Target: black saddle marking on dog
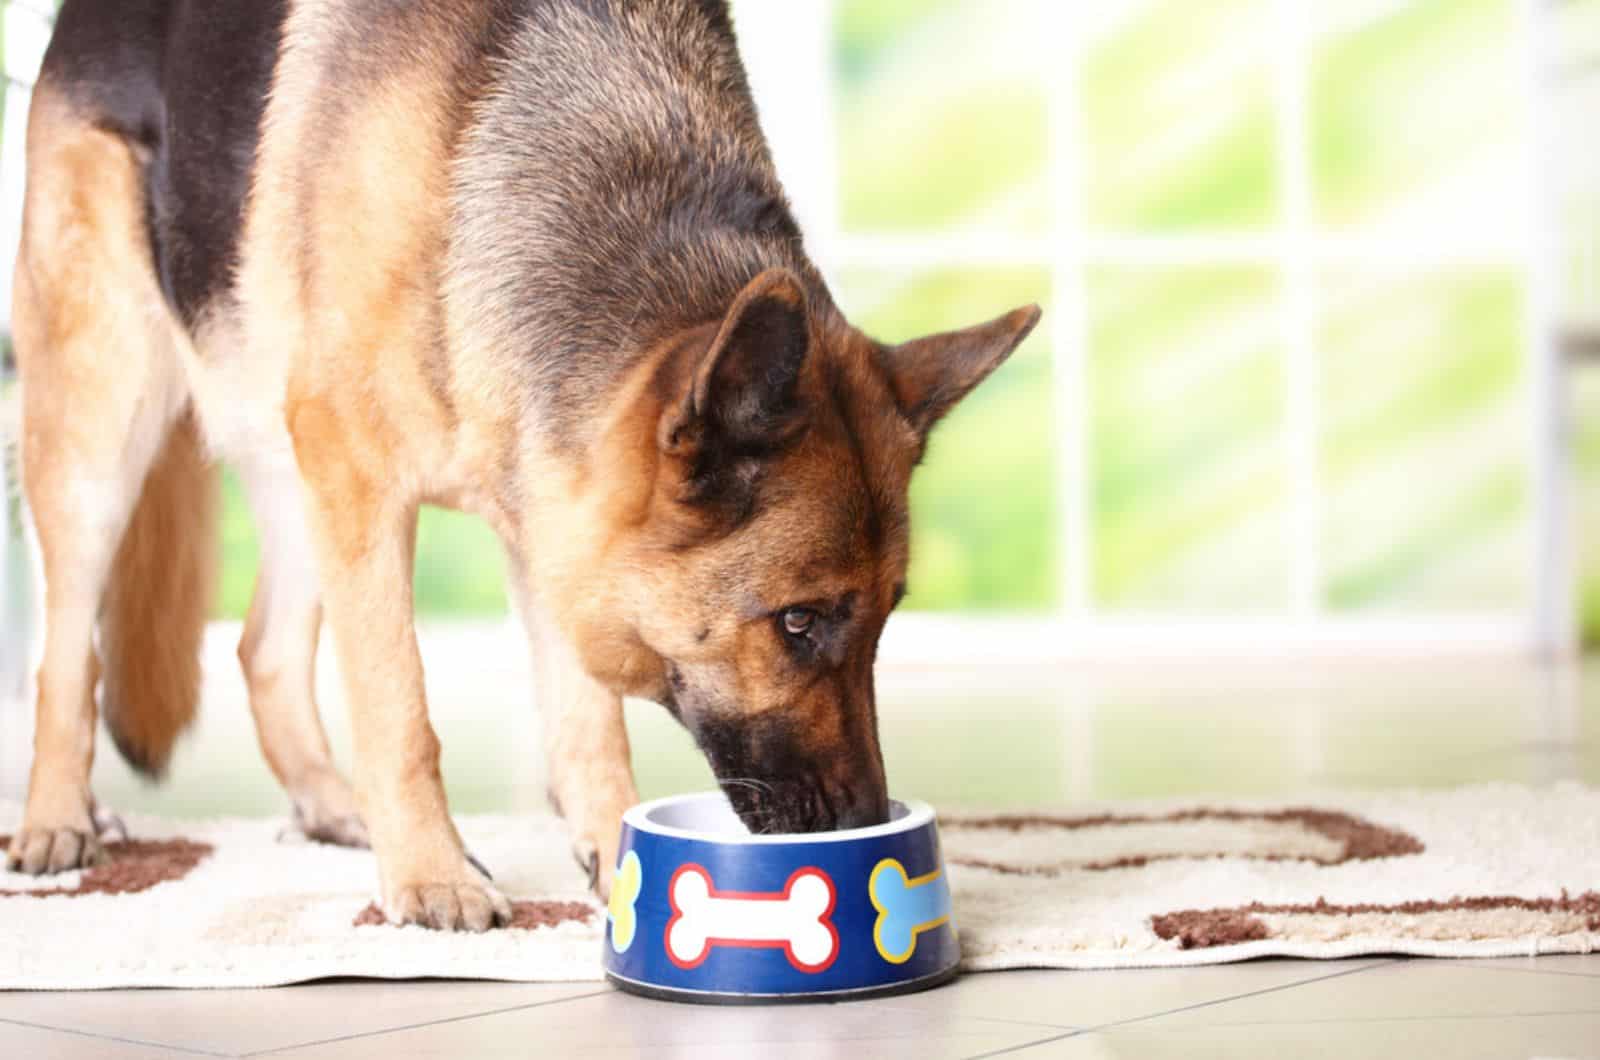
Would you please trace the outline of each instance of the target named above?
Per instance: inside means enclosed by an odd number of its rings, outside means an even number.
[[[229,286],[237,264],[244,211],[287,6],[286,0],[65,0],[39,78],[60,90],[95,124],[125,136],[144,156],[147,219],[152,253],[163,292],[182,321],[191,327],[206,306]]]

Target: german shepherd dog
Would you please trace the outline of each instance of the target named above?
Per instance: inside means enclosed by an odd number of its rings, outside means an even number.
[[[905,587],[908,482],[934,423],[1015,349],[1040,316],[1032,306],[967,330],[886,346],[848,325],[807,255],[760,130],[724,0],[65,0],[31,105],[25,214],[12,317],[23,388],[23,479],[43,553],[46,623],[27,810],[6,862],[27,874],[71,870],[100,856],[90,778],[97,708],[127,761],[157,776],[198,703],[197,645],[208,610],[215,460],[238,469],[262,535],[262,569],[239,649],[262,750],[309,836],[374,848],[389,920],[476,931],[506,920],[509,904],[468,856],[448,814],[414,629],[411,580],[417,507],[425,501],[479,514],[503,540],[511,594],[530,632],[554,800],[597,890],[608,889],[621,811],[636,799],[621,702],[629,694],[661,702],[690,730],[744,821],[758,831],[804,831],[873,824],[888,813],[872,681],[878,635]],[[353,790],[335,769],[313,697],[313,658],[325,610],[347,687],[356,747]]]

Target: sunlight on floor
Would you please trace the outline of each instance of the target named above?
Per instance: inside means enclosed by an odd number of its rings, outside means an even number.
[[[1094,799],[1193,794],[1273,794],[1332,787],[1432,786],[1493,780],[1544,782],[1569,778],[1600,782],[1600,663],[1581,670],[1455,659],[1425,662],[1034,667],[883,667],[878,696],[884,748],[893,791],[944,806],[1058,804]],[[444,746],[444,772],[454,808],[460,812],[520,810],[544,806],[543,758],[525,653],[505,626],[456,624],[426,628],[422,637],[433,719]],[[207,641],[208,686],[199,723],[180,745],[168,781],[155,787],[134,776],[104,740],[96,762],[95,792],[110,807],[173,815],[280,814],[287,808],[257,749],[233,649],[236,629],[219,623]],[[660,708],[643,702],[628,705],[636,772],[643,797],[710,787],[711,775],[686,732]],[[349,762],[349,729],[331,651],[323,653],[318,681],[326,724],[340,761]],[[20,793],[25,755],[6,755],[0,792]],[[14,714],[0,741],[16,751]]]

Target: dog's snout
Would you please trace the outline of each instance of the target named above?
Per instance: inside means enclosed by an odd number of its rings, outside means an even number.
[[[889,803],[886,793],[880,790],[865,793],[848,803],[839,810],[833,826],[839,830],[869,827],[884,823],[889,819]]]
[[[867,748],[842,747],[805,739],[792,726],[773,720],[757,726],[740,720],[694,717],[690,725],[732,805],[747,827],[757,833],[805,833],[866,827],[886,822],[890,813],[885,774],[875,741]]]

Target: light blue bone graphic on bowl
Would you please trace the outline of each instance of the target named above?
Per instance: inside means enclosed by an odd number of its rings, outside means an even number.
[[[884,858],[874,867],[869,880],[869,896],[878,914],[874,926],[874,944],[884,960],[897,965],[909,960],[915,949],[918,935],[948,922],[951,915],[951,900],[947,882],[941,868],[914,878],[909,878],[902,864],[894,858]]]

